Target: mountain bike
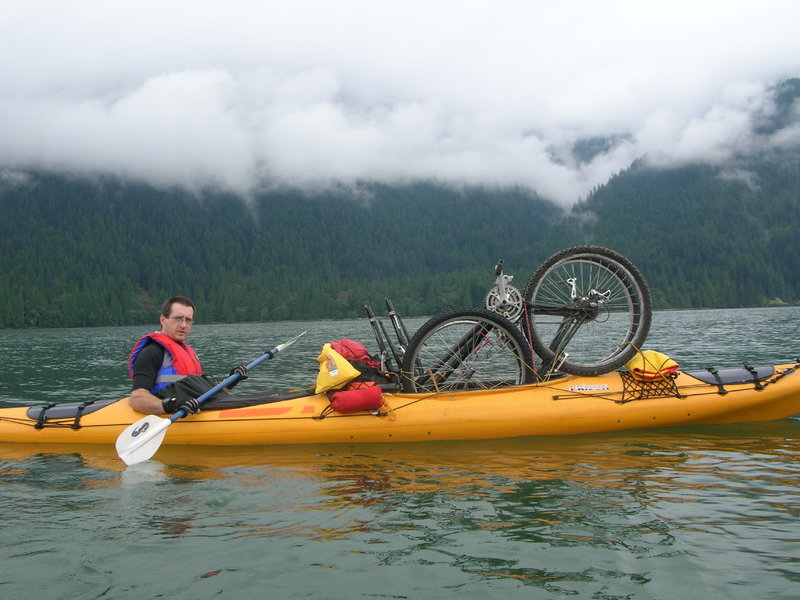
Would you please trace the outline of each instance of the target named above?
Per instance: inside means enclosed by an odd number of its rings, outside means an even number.
[[[500,259],[495,268],[495,285],[487,294],[484,308],[466,308],[451,310],[431,318],[409,340],[407,334],[394,352],[395,361],[400,365],[399,381],[403,389],[408,392],[483,389],[545,381],[564,374],[595,375],[615,370],[625,364],[643,343],[650,328],[652,310],[649,289],[640,272],[627,258],[612,250],[597,246],[575,246],[552,255],[534,271],[522,293],[511,284],[513,276],[504,274],[504,262]],[[401,336],[402,322],[392,307],[394,330]],[[534,364],[534,353],[540,361]]]

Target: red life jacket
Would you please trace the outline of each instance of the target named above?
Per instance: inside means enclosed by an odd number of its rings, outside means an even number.
[[[133,367],[135,359],[144,346],[151,341],[158,343],[165,349],[164,360],[157,374],[154,386],[150,391],[154,394],[171,384],[189,375],[202,375],[202,367],[196,353],[188,344],[178,342],[161,332],[155,332],[143,336],[133,347],[128,363],[129,375],[133,379]]]

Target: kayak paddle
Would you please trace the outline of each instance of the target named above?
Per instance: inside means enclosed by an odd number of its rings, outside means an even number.
[[[164,418],[153,415],[148,415],[127,427],[119,436],[116,441],[116,449],[119,456],[127,465],[137,464],[150,459],[159,448],[165,436],[167,428],[176,421],[186,415],[185,409],[180,409],[168,418]],[[286,342],[277,346],[246,366],[249,371],[292,344],[307,332],[305,331]],[[201,404],[229,385],[240,378],[240,373],[234,373],[196,399]]]

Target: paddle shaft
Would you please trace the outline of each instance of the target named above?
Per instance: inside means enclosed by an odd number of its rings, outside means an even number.
[[[197,402],[201,405],[229,385],[235,382],[241,377],[239,373],[233,373],[221,382],[197,398]],[[247,366],[247,370],[249,371],[266,361],[272,358],[279,352],[287,346],[295,342],[298,338],[307,332],[303,332],[294,338],[286,342],[275,347],[256,359]],[[173,423],[186,415],[185,409],[180,409],[168,418]]]

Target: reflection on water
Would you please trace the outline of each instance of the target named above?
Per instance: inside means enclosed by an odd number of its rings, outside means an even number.
[[[351,597],[330,587],[356,577],[365,596],[433,597],[432,591],[454,588],[466,593],[497,595],[525,590],[543,598],[560,596],[654,598],[692,595],[699,589],[744,599],[731,584],[740,582],[752,597],[780,598],[798,577],[799,456],[800,422],[788,421],[752,425],[492,442],[273,448],[168,447],[151,462],[126,469],[109,448],[71,447],[66,454],[49,454],[34,446],[3,445],[0,467],[3,513],[17,515],[4,532],[3,561],[15,575],[6,578],[6,590],[19,590],[41,575],[42,560],[72,579],[65,589],[90,597],[106,589],[112,598],[129,591],[140,597],[162,592],[186,598],[206,588],[205,579],[218,578],[219,590],[243,598],[260,590],[249,574],[254,568],[274,574],[281,596]],[[177,573],[166,567],[175,552],[191,557]],[[148,571],[146,581],[135,578],[131,564]]]

